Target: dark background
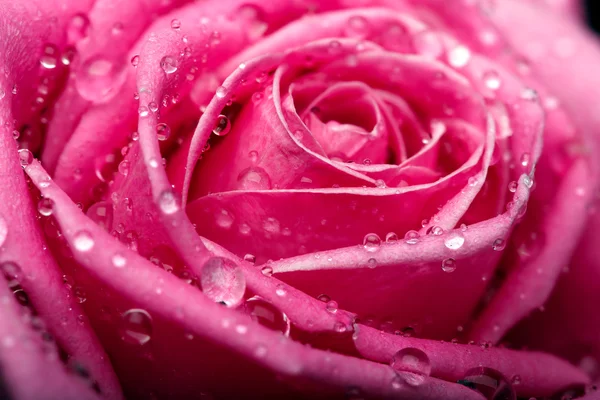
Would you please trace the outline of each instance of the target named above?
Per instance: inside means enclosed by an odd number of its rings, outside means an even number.
[[[589,24],[597,33],[600,33],[600,0],[584,0],[585,7],[586,13],[586,17]]]

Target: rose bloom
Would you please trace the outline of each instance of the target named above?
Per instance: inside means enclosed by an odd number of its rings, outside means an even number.
[[[0,2],[0,273],[0,399],[402,399],[423,400],[600,399],[594,383],[600,379],[600,277],[599,214],[600,45],[584,27],[576,0],[204,0],[7,0]]]

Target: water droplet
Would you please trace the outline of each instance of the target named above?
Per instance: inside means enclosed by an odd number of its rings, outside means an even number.
[[[103,99],[108,96],[113,89],[115,77],[115,67],[111,60],[99,57],[93,57],[83,63],[77,75],[75,84],[77,90],[81,97],[90,102],[96,102]]]
[[[525,186],[529,189],[531,189],[533,185],[534,181],[533,180],[530,176],[526,175],[523,178],[523,182]]]
[[[454,258],[447,258],[442,261],[442,270],[445,272],[449,272],[447,273],[454,272],[456,269],[456,262]]]
[[[370,27],[368,21],[364,16],[356,15],[349,18],[345,27],[344,32],[345,36],[353,38],[362,38],[367,37],[370,31]]]
[[[508,380],[499,372],[493,369],[484,367],[478,367],[467,371],[464,378],[458,381],[458,383],[462,384],[482,394],[486,399],[493,400],[516,400],[516,395],[514,389]]]
[[[178,68],[177,65],[177,60],[170,56],[166,56],[161,59],[160,64],[161,67],[167,75],[176,72]]]
[[[61,55],[61,63],[66,66],[70,65],[74,59],[76,54],[76,50],[75,49],[71,47],[67,47],[63,52]]]
[[[463,245],[465,241],[465,239],[461,232],[453,232],[448,235],[448,236],[445,241],[445,245],[448,249],[455,250],[460,249]]]
[[[390,233],[386,234],[385,241],[388,243],[390,243],[398,241],[399,239],[397,234],[393,232],[388,232]]]
[[[489,70],[491,71],[486,71],[483,75],[483,79],[486,86],[491,90],[497,90],[500,88],[501,84],[501,80],[499,75],[497,71]]]
[[[280,231],[280,222],[276,219],[272,217],[267,217],[263,223],[263,228],[267,234],[278,234]]]
[[[93,248],[95,243],[91,233],[85,230],[76,232],[73,238],[73,242],[75,249],[81,252],[85,252],[89,251]]]
[[[337,302],[333,300],[329,300],[326,304],[326,310],[331,313],[337,313],[338,309],[338,304]]]
[[[148,107],[150,111],[154,113],[158,111],[159,108],[157,103],[153,101],[152,101],[148,103]]]
[[[251,231],[251,227],[247,224],[245,223],[241,223],[240,225],[239,223],[238,229],[240,233],[241,234],[247,236],[245,235],[249,235]]]
[[[493,250],[498,251],[503,251],[506,245],[505,240],[499,238],[494,241],[492,246]]]
[[[288,336],[290,331],[290,322],[286,314],[281,311],[272,304],[258,296],[254,296],[246,301],[243,308],[246,314],[248,314],[253,320],[270,329],[276,331],[283,333],[284,336]]]
[[[144,106],[140,106],[138,109],[138,113],[140,116],[141,117],[147,117],[149,115],[149,111],[148,107]]]
[[[117,268],[122,268],[126,266],[127,260],[125,256],[120,253],[116,253],[112,256],[111,260],[114,267],[115,266]]]
[[[39,200],[37,208],[39,213],[44,216],[48,216],[52,215],[54,204],[53,200],[49,198],[43,198]]]
[[[287,292],[287,291],[284,285],[282,284],[278,284],[275,291],[276,295],[282,297],[286,296]]]
[[[405,243],[413,245],[419,242],[419,240],[420,236],[418,232],[414,230],[409,230],[405,235]]]
[[[169,126],[165,123],[161,123],[157,124],[156,129],[157,137],[159,141],[164,141],[168,139],[171,133],[171,130]]]
[[[442,228],[438,226],[433,226],[428,229],[428,234],[434,235],[435,236],[439,236],[443,234],[444,232],[443,228]]]
[[[249,262],[253,264],[256,262],[256,256],[255,256],[252,254],[246,254],[243,259],[245,260],[243,261]]]
[[[120,162],[118,166],[118,172],[124,176],[127,176],[129,172],[130,168],[130,163],[128,160],[124,160]]]
[[[201,287],[204,294],[213,301],[217,303],[223,303],[229,307],[234,307],[238,305],[243,298],[246,288],[246,281],[242,269],[231,260],[219,257],[213,257],[206,262],[202,269],[200,279]]]
[[[161,211],[166,214],[173,214],[179,210],[179,206],[177,198],[175,194],[170,190],[166,190],[160,194],[158,200],[158,204]]]
[[[370,258],[367,263],[367,267],[370,268],[376,268],[378,263],[377,264],[377,260],[374,258]]]
[[[216,89],[216,96],[219,98],[224,98],[227,94],[227,90],[225,87],[221,86]]]
[[[430,58],[437,58],[441,56],[444,50],[442,42],[438,34],[431,31],[426,30],[418,33],[413,37],[413,46],[416,52],[425,57]]]
[[[272,267],[268,266],[264,266],[266,267],[261,268],[261,272],[264,276],[268,276],[268,277],[272,276],[273,272],[273,271]]]
[[[460,45],[451,50],[448,54],[448,61],[450,65],[456,68],[461,68],[467,65],[471,57],[471,53],[468,47]]]
[[[177,19],[173,19],[171,22],[171,28],[175,30],[179,30],[181,27],[181,22]]]
[[[244,20],[245,31],[250,41],[255,41],[264,35],[268,28],[268,25],[265,20],[264,12],[258,6],[251,4],[243,4],[236,12],[236,16]]]
[[[228,211],[223,209],[217,214],[216,218],[216,222],[218,226],[224,229],[230,229],[234,221],[233,217]]]
[[[538,95],[537,91],[531,88],[524,88],[521,93],[521,98],[528,101],[537,101],[538,99]]]
[[[150,341],[152,333],[152,320],[150,314],[146,311],[142,309],[130,309],[123,314],[120,330],[122,340],[131,344],[142,345]]]
[[[228,117],[224,115],[219,115],[217,118],[213,132],[216,136],[225,136],[230,132],[231,128],[231,123]]]
[[[432,367],[429,358],[426,353],[419,349],[415,348],[407,347],[395,353],[390,362],[390,366],[397,372],[403,373],[398,375],[410,386],[419,386],[424,382],[426,378],[430,376]]]
[[[272,188],[271,181],[269,176],[265,170],[259,167],[250,167],[242,171],[238,176],[238,189],[245,190],[269,190]]]
[[[21,149],[19,150],[18,151],[18,155],[20,160],[21,166],[25,167],[29,165],[33,162],[34,158],[32,152],[27,149]]]
[[[363,248],[369,252],[374,252],[378,250],[381,244],[381,240],[377,234],[373,233],[366,234],[363,240]]]
[[[18,264],[13,262],[9,261],[0,264],[0,271],[3,275],[7,282],[8,287],[12,289],[20,285],[21,281],[23,277],[22,271]]]
[[[514,375],[511,380],[511,382],[513,385],[517,385],[521,384],[521,376],[519,375]]]
[[[137,67],[139,64],[139,55],[134,55],[131,59],[130,61],[132,66],[135,67]]]
[[[0,247],[4,244],[8,235],[8,228],[6,220],[1,216],[0,217]]]
[[[509,191],[513,193],[515,193],[518,187],[518,182],[514,181],[511,181],[508,186]]]
[[[44,52],[40,59],[40,63],[44,68],[48,69],[52,69],[56,68],[58,61],[58,52],[57,47],[51,44],[47,44],[44,48]]]
[[[531,160],[531,157],[529,153],[525,153],[521,156],[520,161],[521,165],[525,168],[528,167]]]
[[[87,209],[86,215],[99,226],[108,232],[112,228],[113,214],[113,208],[110,203],[105,201],[101,201],[94,204]]]
[[[75,14],[69,22],[67,29],[67,34],[70,42],[75,43],[88,36],[89,20],[85,14]]]

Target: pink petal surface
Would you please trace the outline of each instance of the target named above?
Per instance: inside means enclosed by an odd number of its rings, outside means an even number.
[[[456,381],[464,378],[469,370],[475,366],[484,366],[498,371],[512,381],[516,381],[514,377],[520,378],[519,383],[514,385],[516,391],[519,396],[550,396],[566,388],[576,385],[585,385],[589,379],[584,372],[563,360],[549,354],[521,351],[499,348],[443,342],[392,335],[379,331],[367,326],[361,325],[353,337],[355,346],[361,355],[373,360],[389,363],[397,352],[405,348],[419,349],[427,353],[431,367],[431,376],[450,381]]]
[[[258,383],[262,390],[269,389],[272,395],[282,389],[266,371],[273,370],[284,380],[292,377],[294,382],[304,381],[312,387],[317,386],[332,398],[344,393],[350,384],[361,392],[384,398],[404,398],[435,399],[442,395],[450,399],[480,399],[479,395],[461,386],[433,379],[416,389],[399,388],[392,385],[395,374],[389,367],[363,360],[308,348],[288,340],[281,340],[281,336],[250,321],[247,317],[213,303],[194,288],[183,285],[173,276],[152,266],[144,259],[118,242],[82,214],[55,183],[43,184],[51,179],[35,161],[25,169],[42,194],[54,201],[56,217],[67,239],[73,247],[75,259],[108,290],[118,292],[121,301],[140,302],[153,317],[152,341],[168,340],[169,344],[166,354],[161,356],[160,345],[152,347],[156,361],[173,362],[173,354],[178,354],[177,366],[171,375],[161,375],[160,387],[150,387],[145,373],[144,387],[130,387],[131,393],[141,394],[150,390],[174,396],[197,391],[199,386],[230,394],[237,393],[238,398],[245,398],[244,391]],[[204,366],[211,370],[212,379],[198,384],[197,376],[207,376],[203,374],[181,374],[184,370],[189,372],[188,362],[195,366],[194,370],[202,367],[197,362],[198,352],[207,345],[218,351],[227,362],[228,373],[218,371],[222,367],[214,362]],[[106,339],[105,346],[114,347],[111,353],[118,370],[125,368],[122,372],[123,379],[135,379],[135,374],[142,374],[142,365],[131,372],[132,355],[125,348],[118,352],[117,344]],[[199,337],[189,345],[182,341],[173,342],[174,333],[182,334],[182,328]],[[220,379],[230,382],[236,371],[244,371],[244,378],[236,380],[236,388],[224,384]],[[115,268],[113,258],[118,253],[127,260],[125,268]],[[86,236],[86,245],[81,246],[82,231]],[[250,370],[247,362],[255,363],[256,367]],[[120,368],[119,357],[125,362]],[[263,379],[272,380],[268,385]],[[192,388],[189,378],[195,383]]]

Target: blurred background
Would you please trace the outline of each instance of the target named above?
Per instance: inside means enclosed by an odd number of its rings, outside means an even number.
[[[584,0],[585,7],[587,20],[590,26],[598,33],[600,33],[600,0]]]

